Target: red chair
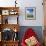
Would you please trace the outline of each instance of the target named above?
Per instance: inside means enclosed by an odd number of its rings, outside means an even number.
[[[28,28],[26,32],[25,33],[24,37],[22,39],[21,46],[27,46],[27,43],[26,45],[25,40],[33,36],[37,39],[38,42],[37,43],[35,46],[41,46],[40,42],[38,41],[36,33],[34,32],[32,28]]]

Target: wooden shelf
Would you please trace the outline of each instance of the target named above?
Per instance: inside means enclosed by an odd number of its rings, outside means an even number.
[[[2,14],[2,11],[7,10],[7,11],[9,14],[6,15],[7,14],[3,14],[5,15],[7,16],[8,15],[18,15],[19,13],[18,14],[19,10],[19,7],[0,7],[0,14]],[[12,12],[18,12],[15,14],[16,13],[12,14],[9,13]]]
[[[19,40],[14,40],[16,41],[9,40],[11,41],[2,41],[6,43],[11,42],[9,43],[15,42],[19,42]]]
[[[15,35],[16,32],[17,33],[19,32],[19,26],[18,21],[19,11],[19,7],[0,7],[0,18],[1,22],[0,27],[1,37],[0,46],[18,46],[18,44],[19,40],[17,39],[17,40],[17,42],[15,38],[15,41],[13,41],[13,40],[15,36],[13,37],[13,39],[8,40],[10,41],[5,41],[2,36],[3,35],[5,34],[2,34],[5,28],[6,29],[12,29],[9,31],[14,31],[14,34]],[[10,16],[17,16],[17,18],[15,19],[18,19],[13,21],[17,21],[17,25],[16,23],[14,24],[9,24],[8,21],[7,17]],[[16,38],[19,38],[18,37],[17,34],[16,34]],[[15,15],[15,13],[16,13],[16,14]],[[5,18],[6,18],[6,19],[5,20]],[[13,34],[12,33],[12,35],[13,35]],[[11,38],[12,38],[12,37],[11,36]]]
[[[18,44],[18,41],[13,42],[15,41],[13,41],[9,42],[11,41],[6,41],[2,43],[9,45],[7,44],[13,44],[11,45]]]
[[[4,10],[7,9],[15,9],[18,10],[16,9],[20,10],[18,8],[20,7],[0,7],[0,9]]]
[[[4,46],[18,46],[19,41],[6,41],[4,42],[5,41],[1,42],[1,45]]]
[[[6,28],[12,29],[14,32],[14,29],[16,29],[18,33],[19,29],[19,25],[18,24],[14,25],[16,24],[2,24],[0,25],[1,27],[1,31]]]

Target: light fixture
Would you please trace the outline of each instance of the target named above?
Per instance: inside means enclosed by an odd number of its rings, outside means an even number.
[[[16,1],[18,0],[15,0],[15,8],[17,3]]]

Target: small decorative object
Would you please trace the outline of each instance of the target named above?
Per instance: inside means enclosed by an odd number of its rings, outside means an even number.
[[[14,41],[17,40],[18,40],[18,34],[17,29],[14,29],[14,33],[15,31],[14,35],[13,39],[14,37]]]
[[[10,15],[14,15],[14,12],[12,11],[10,11]]]
[[[25,11],[26,13],[26,19],[28,20],[32,20],[36,19],[36,8],[34,7],[26,7]]]
[[[9,18],[5,19],[5,24],[8,24],[8,19]]]
[[[12,34],[13,34],[11,29],[9,28],[5,28],[2,33],[3,33],[2,36],[2,40],[7,41],[12,39]]]
[[[16,15],[18,13],[14,10],[10,10],[10,13],[8,14],[12,15]]]
[[[17,32],[13,30],[14,31],[13,36],[13,41],[18,40],[18,32]]]
[[[2,15],[9,15],[9,10],[2,10]]]

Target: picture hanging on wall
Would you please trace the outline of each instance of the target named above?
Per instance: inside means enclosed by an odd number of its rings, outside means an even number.
[[[36,18],[36,8],[34,7],[26,7],[25,10],[25,16],[26,20],[35,20]]]

